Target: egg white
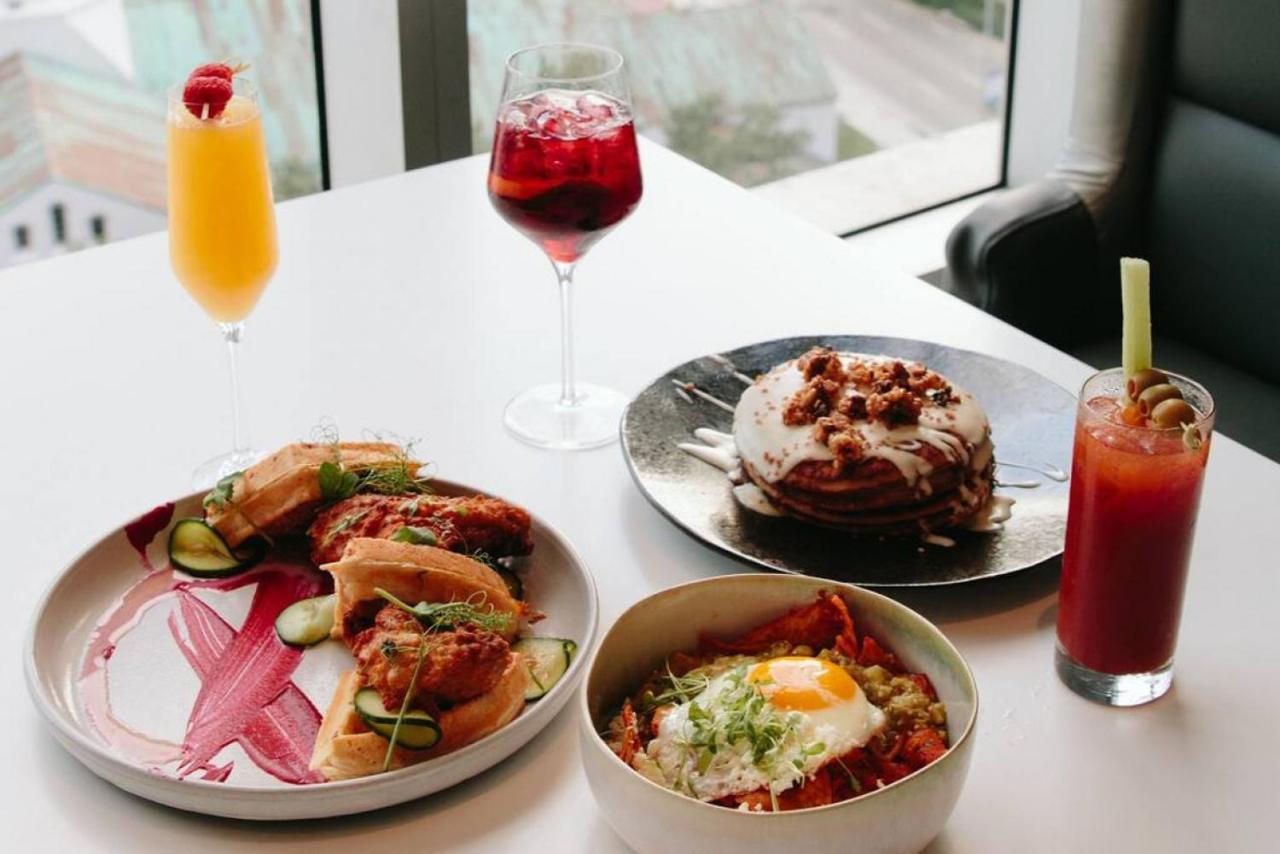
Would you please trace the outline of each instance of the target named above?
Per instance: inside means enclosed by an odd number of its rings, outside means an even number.
[[[699,752],[688,744],[694,726],[689,717],[693,704],[713,716],[725,714],[724,698],[734,690],[734,675],[746,672],[744,666],[711,679],[706,688],[689,703],[679,705],[661,720],[657,733],[647,747],[647,758],[653,763],[647,774],[669,787],[703,801],[769,788],[776,794],[802,782],[829,761],[867,743],[885,723],[885,714],[870,703],[860,689],[848,701],[838,701],[823,709],[799,711],[774,708],[767,700],[765,704],[788,722],[788,734],[760,766],[753,761],[752,747],[745,739],[719,747],[707,765],[699,771]]]

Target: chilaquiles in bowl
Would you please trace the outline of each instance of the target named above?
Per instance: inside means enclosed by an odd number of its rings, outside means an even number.
[[[800,606],[731,640],[703,637],[697,650],[676,652],[624,701],[603,734],[608,745],[628,766],[655,783],[698,800],[749,812],[785,811],[829,805],[878,790],[930,764],[948,751],[947,711],[926,674],[908,672],[893,653],[869,634],[859,635],[844,600],[825,590],[811,604]]]

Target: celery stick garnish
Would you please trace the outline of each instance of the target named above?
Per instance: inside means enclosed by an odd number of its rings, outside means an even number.
[[[1142,370],[1152,367],[1152,343],[1150,313],[1150,269],[1147,260],[1136,258],[1120,258],[1123,320],[1122,357],[1123,374],[1127,378]]]

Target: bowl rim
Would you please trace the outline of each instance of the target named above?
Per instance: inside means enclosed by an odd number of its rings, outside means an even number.
[[[36,637],[59,590],[76,567],[142,514],[135,513],[85,546],[54,575],[38,599],[27,626],[23,646],[24,682],[33,704],[57,740],[78,761],[100,776],[107,770],[139,786],[161,780],[161,786],[178,791],[168,783],[178,783],[183,791],[216,793],[216,797],[230,803],[262,796],[276,799],[306,797],[318,800],[354,791],[392,789],[410,779],[429,777],[447,763],[452,768],[531,725],[529,719],[539,720],[532,733],[537,736],[556,717],[538,715],[539,704],[528,702],[515,719],[485,736],[454,751],[412,766],[352,779],[283,786],[258,784],[229,786],[201,779],[178,779],[159,776],[119,756],[69,721],[61,709],[49,696],[37,662]],[[574,680],[584,679],[599,641],[599,592],[593,573],[569,539],[560,530],[530,510],[533,527],[558,545],[577,569],[587,589],[586,631],[581,646],[591,651],[591,657],[578,656],[551,692],[563,686],[570,691],[575,690]],[[442,494],[464,491],[493,494],[451,479],[433,478],[433,483]],[[202,498],[208,490],[199,490],[171,499],[174,509]],[[114,786],[125,788],[113,778],[107,778]],[[91,764],[89,758],[101,764],[102,771]]]
[[[621,613],[599,639],[584,672],[581,684],[578,688],[578,702],[582,725],[592,731],[594,748],[605,753],[614,766],[660,794],[692,808],[714,810],[716,814],[734,814],[763,819],[779,819],[810,814],[847,807],[851,804],[867,802],[879,795],[902,786],[946,762],[955,760],[960,748],[974,736],[980,703],[976,679],[967,661],[941,629],[917,611],[883,594],[857,585],[810,576],[790,574],[734,573],[681,583],[661,589],[633,603]],[[886,601],[891,607],[920,619],[955,656],[960,665],[960,673],[973,698],[972,709],[960,735],[952,741],[944,755],[933,762],[879,789],[838,802],[815,807],[775,812],[758,812],[730,809],[680,794],[647,778],[625,763],[608,747],[596,727],[590,712],[588,693],[594,674],[599,655],[618,624],[634,611],[647,605],[654,599],[674,591],[703,586],[713,586],[729,580],[753,579],[750,583],[794,585],[799,580],[825,587],[850,588],[859,594]]]

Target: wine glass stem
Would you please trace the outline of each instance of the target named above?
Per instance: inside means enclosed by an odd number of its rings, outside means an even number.
[[[572,287],[575,264],[571,262],[563,262],[553,261],[557,276],[560,300],[561,328],[561,388],[560,405],[565,406],[574,406],[578,403],[575,381],[572,318]]]
[[[240,394],[237,366],[237,348],[244,326],[243,322],[218,324],[228,349],[232,405],[232,455],[239,457],[247,452],[247,443],[244,437],[241,415]]]

